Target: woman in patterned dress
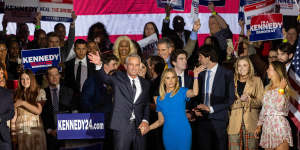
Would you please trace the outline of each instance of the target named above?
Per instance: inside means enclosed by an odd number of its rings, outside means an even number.
[[[256,138],[259,138],[259,135],[262,131],[260,143],[260,146],[266,149],[287,150],[290,148],[288,147],[293,145],[291,130],[289,123],[286,117],[289,111],[289,103],[288,101],[290,96],[294,95],[295,91],[291,89],[287,81],[287,76],[285,66],[284,64],[278,61],[270,62],[267,72],[269,79],[271,79],[270,84],[266,86],[263,100],[262,101],[263,105],[260,114],[259,119],[255,133]]]
[[[46,95],[44,90],[39,88],[36,82],[35,78],[33,74],[30,70],[25,70],[21,75],[19,81],[19,86],[16,91],[14,98],[15,102],[14,104],[15,108],[15,116],[12,121],[12,128],[15,128],[17,141],[17,150],[46,150],[46,140],[40,115],[42,111],[42,104],[46,99]]]

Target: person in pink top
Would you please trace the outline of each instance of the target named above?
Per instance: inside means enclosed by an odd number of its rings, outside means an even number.
[[[267,85],[265,89],[264,97],[262,101],[263,105],[260,114],[259,119],[255,133],[255,137],[258,138],[261,132],[260,142],[260,146],[265,149],[288,150],[289,146],[293,146],[293,143],[291,129],[288,121],[286,117],[289,111],[289,97],[294,95],[295,91],[291,89],[287,80],[287,75],[285,69],[285,65],[278,61],[273,61],[275,62],[270,62],[269,67],[267,71],[268,76],[270,80],[270,84]]]

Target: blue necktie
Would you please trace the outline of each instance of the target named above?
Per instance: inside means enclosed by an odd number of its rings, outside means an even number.
[[[210,80],[209,82],[210,78],[210,74],[211,72],[212,71],[208,70],[207,71],[206,85],[205,88],[205,100],[204,104],[207,106],[209,106],[210,102],[209,101],[209,88],[210,82],[209,84]]]

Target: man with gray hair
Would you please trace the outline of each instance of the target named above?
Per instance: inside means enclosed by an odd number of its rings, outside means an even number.
[[[141,58],[136,54],[130,54],[126,59],[124,66],[127,72],[116,71],[113,75],[107,75],[103,69],[97,72],[98,76],[106,83],[112,85],[114,92],[114,101],[111,120],[110,127],[113,131],[113,135],[114,147],[115,150],[130,150],[132,144],[134,150],[144,150],[146,147],[146,141],[144,136],[149,130],[149,102],[150,94],[149,96],[150,83],[146,80],[138,76],[138,73],[140,68]],[[99,54],[92,54],[90,53],[88,57],[92,63],[96,64],[101,66],[102,64]]]

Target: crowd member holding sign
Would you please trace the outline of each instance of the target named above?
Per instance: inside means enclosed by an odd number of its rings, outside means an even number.
[[[205,68],[202,66],[194,69],[194,77],[193,90],[189,89],[180,87],[178,78],[176,73],[174,69],[169,68],[164,71],[162,75],[161,82],[159,88],[159,97],[155,98],[156,104],[156,109],[158,113],[158,120],[150,125],[150,130],[156,129],[164,124],[163,131],[163,139],[164,145],[166,150],[183,150],[183,149],[187,150],[191,149],[191,142],[192,144],[191,137],[192,139],[191,132],[191,128],[185,113],[185,105],[189,98],[193,97],[198,95],[198,74],[204,70]]]
[[[154,22],[149,22],[147,23],[146,23],[144,27],[143,38],[144,39],[153,35],[154,37],[155,35],[158,41],[159,38],[159,32],[157,27]],[[157,53],[157,41],[153,43],[148,43],[150,44],[144,47],[142,47],[142,50],[143,58],[148,58],[148,57],[153,55]]]
[[[163,21],[162,32],[162,36],[170,38],[174,43],[175,45],[175,49],[181,49],[187,45],[189,39],[192,32],[187,30],[184,30],[185,23],[183,17],[179,16],[178,15],[174,17],[173,22],[173,26],[174,30],[170,29],[169,24],[170,26],[170,12],[172,9],[172,7],[168,5],[167,4],[165,10],[166,16]],[[198,48],[198,44],[194,43],[197,45],[193,47],[192,52],[196,47],[196,49]],[[192,40],[196,40],[197,39],[197,35],[195,39],[194,37]]]
[[[221,55],[220,53],[219,58],[221,61],[225,60],[226,54],[226,50],[228,45],[226,44],[228,43],[227,40],[228,39],[232,39],[232,34],[232,33],[230,30],[229,26],[226,22],[214,9],[214,4],[211,2],[209,2],[208,7],[212,14],[209,18],[209,24],[210,34],[218,39],[219,44],[221,51]],[[231,44],[232,42],[232,40],[231,40]]]
[[[247,149],[254,150],[258,148],[258,141],[254,138],[254,133],[258,119],[259,114],[261,107],[261,101],[263,94],[264,88],[262,82],[260,78],[254,75],[255,73],[254,68],[249,58],[245,56],[238,58],[234,65],[235,69],[234,81],[235,87],[235,93],[236,99],[231,108],[228,128],[229,142],[229,149],[234,150]]]
[[[15,115],[11,122],[12,122],[12,129],[15,130],[17,138],[17,145],[18,145],[17,149],[22,150],[22,149],[39,150],[46,150],[46,139],[43,127],[43,124],[40,115],[42,112],[42,104],[47,100],[45,91],[42,89],[40,89],[36,81],[33,73],[29,70],[25,70],[20,76],[19,81],[19,85],[14,96]]]
[[[288,100],[289,102],[289,97],[295,94],[288,82],[288,77],[286,73],[285,65],[283,63],[276,61],[270,63],[267,72],[270,79],[270,84],[265,87],[264,98],[263,96],[262,104],[263,104],[255,132],[255,137],[259,139],[260,132],[261,134],[260,146],[266,149],[277,149],[288,150],[289,146],[293,146],[293,140],[290,126],[288,121],[286,117],[289,111],[289,107]]]
[[[46,101],[41,115],[46,133],[47,143],[47,149],[51,150],[52,149],[57,149],[61,146],[62,142],[57,141],[57,121],[56,114],[59,113],[70,113],[74,110],[75,106],[73,99],[73,91],[72,89],[67,87],[60,83],[61,76],[57,67],[49,67],[46,74],[49,85],[45,90],[46,94],[47,101]]]
[[[129,54],[126,59],[124,66],[127,72],[121,72],[119,71],[110,76],[105,73],[104,69],[101,69],[98,73],[99,77],[105,82],[113,86],[114,90],[114,104],[112,112],[112,116],[111,120],[110,127],[113,131],[114,145],[114,150],[130,150],[131,145],[133,145],[133,149],[138,150],[145,150],[146,146],[146,140],[144,134],[148,133],[149,127],[149,97],[150,83],[146,80],[138,76],[141,61],[140,57],[136,54]],[[102,65],[100,55],[89,54],[89,59],[94,63],[98,65]]]

